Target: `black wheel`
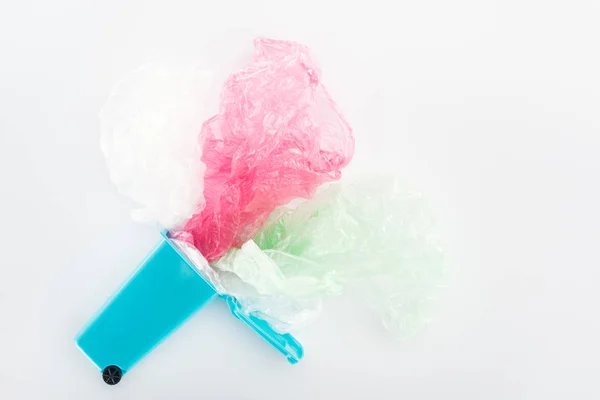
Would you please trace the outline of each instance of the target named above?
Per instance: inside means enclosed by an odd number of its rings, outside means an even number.
[[[103,370],[102,376],[104,381],[104,382],[108,384],[109,385],[115,385],[119,383],[122,377],[122,370],[118,366],[112,365],[107,367]]]

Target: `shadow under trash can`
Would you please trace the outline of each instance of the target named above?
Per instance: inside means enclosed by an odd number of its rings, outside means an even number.
[[[291,334],[282,334],[275,331],[265,321],[255,317],[243,314],[237,300],[230,296],[218,294],[214,287],[168,237],[167,231],[163,231],[161,241],[142,263],[133,275],[101,309],[75,339],[77,345],[102,372],[103,379],[108,384],[113,385],[118,383],[124,374],[188,318],[213,299],[220,297],[226,301],[233,315],[248,325],[284,355],[290,363],[295,364],[303,357],[303,347]]]

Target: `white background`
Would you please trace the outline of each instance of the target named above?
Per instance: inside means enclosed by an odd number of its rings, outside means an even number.
[[[5,399],[522,399],[600,398],[599,248],[600,226],[598,179],[600,134],[600,3],[596,1],[491,1],[487,0],[359,1],[106,1],[57,0],[51,1],[3,1],[0,7],[0,236],[0,398]],[[100,149],[97,114],[113,85],[127,72],[148,61],[181,61],[230,63],[251,50],[251,38],[259,34],[300,41],[312,48],[324,71],[324,82],[357,131],[357,154],[346,175],[391,170],[423,191],[437,211],[452,263],[452,277],[434,320],[416,339],[399,344],[390,338],[369,310],[348,296],[330,301],[320,322],[298,335],[306,350],[305,360],[293,367],[253,333],[228,315],[225,305],[215,302],[198,314],[129,373],[118,387],[106,386],[93,366],[73,345],[73,337],[157,240],[157,228],[133,224],[128,216],[132,205],[118,194],[109,181]]]

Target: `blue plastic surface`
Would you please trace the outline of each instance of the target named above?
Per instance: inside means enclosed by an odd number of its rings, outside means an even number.
[[[188,318],[210,301],[218,296],[215,289],[169,239],[164,230],[161,242],[142,263],[134,274],[79,334],[76,338],[77,345],[101,371],[111,365],[119,366],[124,374]],[[240,312],[239,304],[235,298],[227,296],[221,296],[226,300],[233,315],[248,325],[284,355],[292,365],[303,357],[303,348],[292,335],[276,333],[265,321],[253,316],[247,316]]]
[[[292,365],[296,363],[303,357],[303,348],[299,342],[290,334],[282,334],[273,330],[267,322],[252,315],[246,315],[241,312],[239,304],[236,299],[230,296],[225,296],[231,311],[234,316],[245,323],[284,355]]]

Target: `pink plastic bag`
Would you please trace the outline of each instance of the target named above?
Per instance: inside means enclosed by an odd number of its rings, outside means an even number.
[[[221,95],[220,113],[204,123],[200,137],[203,153],[202,160],[206,165],[204,197],[207,203],[203,211],[193,216],[176,236],[195,245],[208,261],[216,260],[233,246],[238,247],[253,237],[275,207],[285,204],[295,197],[310,198],[321,183],[340,179],[341,171],[351,160],[354,149],[352,130],[321,83],[320,70],[312,58],[307,47],[293,42],[256,38],[254,59],[240,71],[231,75],[225,83]]]

